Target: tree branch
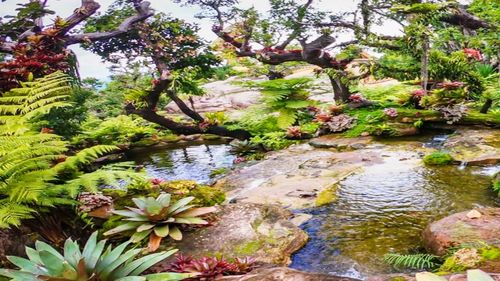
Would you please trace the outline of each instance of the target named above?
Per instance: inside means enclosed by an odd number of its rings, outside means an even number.
[[[150,6],[150,2],[143,2],[138,4],[136,8],[137,14],[130,17],[126,19],[121,23],[117,29],[111,31],[105,32],[99,32],[89,33],[74,35],[66,37],[67,46],[68,45],[90,41],[94,41],[105,40],[122,34],[128,32],[133,25],[146,19],[152,16],[154,13]]]

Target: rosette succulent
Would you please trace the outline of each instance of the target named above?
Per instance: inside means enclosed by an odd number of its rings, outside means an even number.
[[[105,249],[106,240],[97,241],[97,232],[94,231],[81,252],[78,244],[70,239],[66,240],[62,254],[46,243],[39,241],[35,242],[35,248],[26,247],[26,252],[28,259],[11,255],[7,258],[20,269],[0,269],[0,275],[19,281],[143,281],[168,281],[181,280],[191,277],[197,274],[190,274],[166,272],[141,276],[140,274],[155,264],[165,259],[178,250],[165,251],[136,258],[141,253],[142,249],[132,249],[125,251],[130,242],[123,243],[114,248],[110,245]]]
[[[132,198],[137,208],[127,207],[127,210],[117,210],[112,212],[122,217],[123,224],[104,233],[106,236],[124,232],[134,232],[131,236],[131,241],[135,243],[139,242],[149,237],[148,250],[153,251],[157,250],[163,238],[169,237],[175,240],[182,240],[182,233],[178,226],[181,224],[192,224],[201,225],[208,224],[208,222],[198,217],[215,211],[215,207],[207,207],[197,208],[189,203],[195,199],[195,197],[187,197],[171,203],[171,195],[167,193],[162,193],[156,198],[151,197],[143,198]]]

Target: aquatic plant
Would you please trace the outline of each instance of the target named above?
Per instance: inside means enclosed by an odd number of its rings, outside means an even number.
[[[97,241],[98,233],[94,231],[81,252],[78,244],[70,239],[66,240],[63,254],[44,242],[39,241],[35,242],[35,249],[26,246],[26,252],[28,259],[10,255],[7,259],[20,269],[0,269],[0,275],[16,280],[20,280],[85,281],[97,280],[104,281],[118,281],[135,280],[140,281],[153,280],[171,281],[180,280],[194,276],[195,274],[178,273],[168,272],[140,276],[146,269],[170,256],[178,250],[173,250],[148,255],[135,259],[143,249],[131,249],[124,252],[130,242],[123,243],[114,248],[110,246],[105,249],[106,240]]]
[[[454,161],[453,159],[448,153],[444,152],[434,152],[426,156],[422,159],[426,165],[447,165],[453,162]]]
[[[433,269],[439,266],[438,257],[434,255],[428,254],[409,254],[405,255],[392,253],[384,255],[384,261],[390,265],[396,268],[423,269]]]
[[[194,224],[201,225],[208,224],[208,222],[198,217],[215,211],[215,207],[207,207],[197,208],[188,204],[196,198],[194,197],[187,197],[171,203],[171,195],[167,193],[162,193],[156,198],[151,197],[143,198],[133,198],[132,200],[137,208],[127,207],[128,210],[117,210],[112,213],[121,216],[124,223],[104,233],[105,236],[114,235],[123,232],[133,232],[130,241],[137,243],[149,237],[148,250],[153,251],[158,249],[163,238],[169,237],[175,240],[182,240],[182,234],[177,225],[184,224]]]

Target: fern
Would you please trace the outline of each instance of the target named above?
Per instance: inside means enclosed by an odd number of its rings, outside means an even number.
[[[72,78],[61,72],[56,72],[30,82],[21,83],[21,87],[12,89],[8,93],[3,93],[0,99],[0,135],[8,135],[21,134],[29,130],[29,121],[36,117],[46,114],[52,109],[60,107],[66,107],[71,105],[68,100],[72,93]]]
[[[262,93],[262,100],[268,109],[268,113],[279,112],[279,115],[277,121],[279,128],[284,129],[296,123],[298,118],[297,111],[314,104],[314,102],[308,99],[309,95],[307,89],[311,87],[311,78],[296,78],[294,79],[279,79],[261,82],[256,84],[250,84],[251,86],[259,88]]]
[[[68,143],[62,140],[60,136],[52,134],[46,134],[32,131],[30,122],[34,118],[49,112],[53,108],[70,105],[65,101],[72,93],[71,79],[67,75],[60,73],[55,73],[31,82],[23,83],[21,88],[13,89],[0,98],[0,227],[19,226],[24,219],[32,218],[35,213],[60,204],[74,204],[73,198],[82,190],[95,191],[102,185],[117,186],[125,180],[133,180],[141,178],[141,174],[135,173],[131,168],[131,164],[109,165],[91,173],[84,173],[81,169],[93,162],[98,158],[117,149],[115,146],[105,145],[94,146],[83,150],[69,157],[65,155],[68,151]]]
[[[424,269],[431,269],[435,268],[439,266],[438,259],[439,257],[429,254],[410,254],[406,255],[396,254],[386,254],[384,257],[384,261],[390,265],[396,268],[400,268],[417,269],[421,270]]]

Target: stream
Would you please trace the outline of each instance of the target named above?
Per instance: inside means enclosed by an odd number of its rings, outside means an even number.
[[[490,188],[491,180],[490,176],[500,169],[500,166],[488,167],[446,166],[442,167],[406,166],[401,164],[401,155],[386,153],[383,163],[365,167],[363,172],[352,175],[341,182],[337,191],[338,200],[326,206],[296,211],[313,215],[313,218],[301,226],[311,238],[306,246],[292,256],[292,268],[308,271],[320,272],[357,278],[362,278],[371,274],[388,273],[394,271],[382,261],[385,253],[415,253],[422,250],[421,233],[427,224],[450,214],[478,207],[499,206],[500,202]],[[190,179],[205,183],[211,183],[210,173],[215,169],[232,167],[235,157],[227,144],[216,144],[170,149],[147,150],[131,155],[131,159],[145,166],[148,173],[152,176],[168,180],[177,179]],[[438,147],[447,136],[437,135],[420,142],[423,147]],[[384,144],[391,149],[391,142]],[[384,148],[381,153],[389,152]]]

